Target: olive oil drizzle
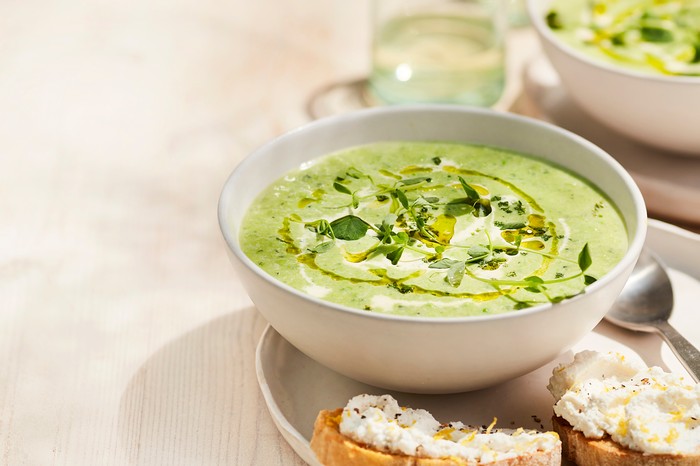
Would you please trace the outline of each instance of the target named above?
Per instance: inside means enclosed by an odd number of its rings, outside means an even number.
[[[398,171],[403,175],[416,176],[409,179],[385,169],[378,170],[379,175],[392,180],[392,185],[376,184],[373,178],[353,168],[349,169],[346,177],[338,176],[333,185],[336,191],[352,197],[347,207],[354,213],[362,202],[367,210],[388,206],[394,221],[375,226],[352,214],[330,221],[326,219],[303,221],[297,213],[284,218],[278,239],[287,244],[286,253],[295,255],[298,262],[334,280],[394,288],[403,294],[408,293],[486,301],[505,296],[516,303],[516,309],[530,305],[511,296],[517,290],[524,289],[542,294],[551,301],[545,285],[549,283],[558,283],[581,276],[594,281],[583,273],[590,263],[586,246],[579,257],[580,273],[547,281],[542,279],[555,260],[559,260],[559,238],[555,223],[547,220],[542,208],[534,198],[512,183],[493,175],[449,165],[435,167],[419,165],[409,165]],[[465,248],[460,245],[451,243],[455,234],[456,217],[447,212],[435,215],[431,212],[441,206],[448,207],[457,202],[467,203],[475,217],[492,215],[488,188],[478,184],[469,184],[460,176],[460,185],[433,183],[431,177],[422,175],[436,172],[463,175],[473,178],[486,178],[502,185],[528,205],[532,211],[527,218],[527,222],[514,227],[501,226],[501,237],[512,246],[493,246],[487,230],[488,246],[477,246],[477,253],[468,252],[472,258],[462,262],[442,256],[451,248]],[[403,278],[390,278],[385,268],[365,269],[377,279],[348,277],[319,266],[315,258],[329,249],[337,239],[354,240],[364,236],[369,231],[373,231],[378,240],[375,245],[363,251],[351,253],[341,246],[342,258],[350,263],[361,263],[381,253],[396,266],[405,248],[424,254],[423,261],[428,263],[428,267]],[[505,259],[500,254],[517,255],[524,252],[540,255],[540,266],[526,278],[512,280],[483,278],[468,268],[477,266],[484,270],[496,270]],[[427,289],[409,281],[436,269],[446,269],[445,280],[453,286],[454,290]],[[290,222],[303,223],[307,229],[315,230],[317,238],[325,242],[303,252],[295,241]],[[475,293],[457,290],[463,275],[490,284],[495,291]],[[463,188],[467,197],[461,200],[453,198],[445,202],[425,194],[448,187]],[[298,207],[303,208],[315,202],[321,202],[327,193],[321,189],[316,190],[299,201]],[[353,183],[353,180],[366,179],[377,192],[367,194],[367,186],[352,191]],[[415,243],[423,243],[431,252],[415,248]],[[418,196],[410,201],[406,193]],[[546,242],[551,239],[549,249],[545,252]],[[393,232],[394,228],[399,228],[399,233]]]
[[[542,256],[542,263],[540,267],[532,273],[536,276],[543,276],[545,272],[549,269],[552,264],[554,260],[552,256],[559,256],[559,251],[558,247],[559,243],[559,237],[557,233],[555,224],[552,222],[548,222],[547,226],[552,240],[550,248],[548,252],[550,256]]]
[[[441,167],[445,172],[473,176],[484,177],[497,182],[508,188],[524,200],[536,211],[543,212],[543,210],[537,202],[529,195],[513,184],[496,176],[483,173],[473,170],[464,169],[452,166]]]
[[[374,286],[388,287],[396,289],[402,294],[411,293],[423,295],[429,295],[437,297],[448,297],[458,299],[472,299],[478,301],[489,301],[505,295],[511,294],[513,290],[509,289],[502,289],[495,291],[478,293],[460,292],[458,293],[432,289],[426,289],[415,284],[405,283],[412,278],[416,278],[424,273],[424,271],[418,271],[403,278],[395,279],[388,276],[386,269],[368,269],[370,273],[377,277],[377,279],[367,279],[352,277],[347,277],[323,268],[316,263],[316,253],[304,253],[296,256],[299,263],[316,271],[327,277],[337,281],[346,281],[354,284],[358,284],[362,283]]]
[[[282,227],[278,231],[279,236],[278,239],[287,245],[286,250],[287,254],[297,255],[303,252],[296,246],[295,241],[291,233],[290,222],[291,221],[290,217],[284,217]]]

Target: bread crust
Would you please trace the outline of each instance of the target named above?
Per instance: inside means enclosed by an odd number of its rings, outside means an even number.
[[[554,415],[552,421],[554,431],[558,433],[562,442],[562,447],[565,457],[579,466],[637,466],[641,465],[650,466],[700,466],[700,455],[647,454],[627,448],[615,442],[608,436],[598,439],[588,439],[581,432],[576,430],[563,418]]]
[[[551,450],[538,452],[519,457],[500,460],[495,462],[485,463],[469,462],[459,458],[428,458],[386,453],[379,451],[358,443],[340,433],[338,420],[342,414],[342,408],[332,411],[324,410],[319,413],[314,424],[314,432],[311,441],[311,448],[321,463],[326,466],[477,466],[482,464],[492,466],[557,466],[561,464],[561,449],[559,445]]]

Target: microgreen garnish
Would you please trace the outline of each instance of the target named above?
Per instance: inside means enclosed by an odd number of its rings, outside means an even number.
[[[430,183],[431,179],[430,177],[413,177],[415,178],[404,179],[399,181],[399,183],[405,186],[417,184],[425,181]]]
[[[460,175],[459,180],[461,185],[467,196],[467,203],[471,205],[474,209],[473,214],[477,217],[484,217],[490,215],[492,211],[490,199],[481,197],[476,189],[469,185]]]
[[[584,282],[586,286],[590,285],[598,280],[596,278],[589,275],[584,275]]]
[[[586,271],[592,264],[592,260],[590,254],[588,243],[586,243],[582,249],[578,256],[578,264],[580,269],[582,273]]]
[[[394,225],[398,217],[394,214],[389,214],[383,219],[382,224],[376,225],[377,229],[377,237],[381,243],[388,244],[392,242],[392,238]]]
[[[471,258],[483,258],[488,256],[491,252],[492,251],[488,248],[480,245],[476,245],[469,248],[467,252]]]
[[[352,215],[347,215],[331,222],[329,225],[335,238],[345,240],[357,240],[365,236],[370,225],[359,217]]]
[[[578,263],[580,269],[578,273],[566,277],[557,272],[556,278],[546,280],[539,276],[532,275],[520,280],[508,280],[485,278],[479,276],[470,271],[467,267],[470,263],[477,262],[481,263],[481,267],[489,270],[493,269],[493,265],[503,261],[503,258],[493,257],[496,248],[476,245],[468,249],[469,259],[465,261],[458,261],[448,258],[444,258],[429,265],[430,269],[447,270],[445,281],[454,287],[458,287],[464,275],[468,275],[472,278],[490,284],[495,287],[505,286],[520,287],[532,293],[542,294],[549,302],[555,302],[572,296],[558,297],[550,296],[547,291],[547,285],[558,283],[582,277],[586,286],[592,283],[597,279],[583,273],[592,265],[588,244],[585,244],[580,253]]]
[[[559,15],[556,11],[552,10],[546,15],[545,19],[547,24],[550,28],[554,30],[563,28],[563,24]]]
[[[404,284],[400,283],[393,283],[389,285],[386,285],[390,287],[396,289],[399,293],[404,294],[410,293],[413,292],[413,288],[409,285]]]
[[[509,229],[518,230],[527,226],[524,222],[508,222],[506,223],[498,221],[494,221],[494,225],[502,230],[511,230]]]
[[[694,50],[694,54],[690,61],[690,63],[697,64],[695,63],[700,63],[700,43],[693,45]]]
[[[313,253],[320,254],[326,252],[332,247],[334,243],[331,241],[327,241],[320,243],[313,248],[309,248],[308,251]]]
[[[360,201],[358,197],[356,192],[352,192],[349,188],[340,182],[336,181],[332,184],[335,190],[341,193],[346,194],[351,196],[351,200],[350,205],[355,209],[359,207],[359,203]]]
[[[346,172],[346,175],[352,178],[358,179],[362,177],[366,177],[369,176],[365,174],[359,170],[354,167],[350,167]]]
[[[391,252],[386,253],[386,257],[391,261],[392,265],[396,265],[399,261],[404,250],[404,246],[397,246],[390,251]]]
[[[464,276],[465,268],[466,267],[464,262],[458,262],[452,266],[447,270],[446,279],[448,283],[454,287],[458,287],[461,283]]]
[[[438,261],[434,262],[429,265],[429,268],[438,269],[448,269],[455,265],[456,264],[462,262],[451,259],[445,258],[447,259],[442,259]]]
[[[478,201],[480,197],[479,193],[460,176],[459,180],[463,189],[467,195],[467,200],[471,205]]]
[[[335,181],[333,184],[334,189],[339,192],[350,195],[352,195],[352,191],[344,185],[339,182],[340,181]]]
[[[319,235],[327,236],[334,239],[335,237],[334,232],[329,222],[323,218],[319,220],[305,223],[305,227]]]
[[[597,279],[585,273],[593,264],[588,244],[584,245],[576,260],[560,257],[555,246],[561,237],[538,210],[527,210],[535,204],[528,200],[529,206],[512,194],[490,196],[486,185],[469,183],[463,176],[457,176],[464,198],[444,195],[455,186],[449,174],[443,184],[433,182],[436,173],[444,169],[421,165],[400,173],[429,172],[426,176],[407,177],[384,170],[378,170],[382,178],[376,180],[354,168],[347,169],[331,183],[336,197],[350,196],[350,202],[336,207],[350,210],[347,214],[333,219],[304,220],[294,212],[286,218],[287,231],[279,236],[284,243],[293,243],[288,222],[299,223],[317,235],[317,244],[308,246],[305,253],[313,257],[333,251],[337,241],[354,241],[365,239],[363,251],[348,251],[341,243],[337,248],[348,262],[360,262],[382,258],[395,266],[404,261],[421,261],[436,273],[444,273],[444,281],[453,288],[460,288],[465,277],[488,284],[496,290],[495,295],[502,295],[513,301],[515,309],[521,309],[545,300],[557,302],[570,296],[552,296],[547,286],[578,278],[588,285]],[[556,260],[578,265],[578,271],[570,273],[557,272],[554,278],[545,279],[541,276],[546,268],[520,279],[514,271],[506,270],[496,278],[490,272],[500,268],[515,256],[526,258],[529,253],[541,256],[544,264]],[[478,218],[481,226],[475,232],[482,241],[459,237],[458,241],[453,238],[458,218],[469,214]],[[533,302],[510,295],[519,290],[523,290],[539,297]],[[415,286],[399,282],[394,286],[400,293],[415,292]],[[380,223],[371,223],[366,218],[374,217],[374,209],[381,209],[386,213]],[[436,157],[430,160],[437,166],[443,161]],[[543,250],[546,242],[551,242],[550,251]],[[491,206],[493,202],[498,209],[495,214]]]
[[[662,43],[669,42],[673,42],[673,33],[669,30],[659,27],[643,26],[640,30],[641,36],[644,41]]]
[[[405,192],[399,189],[394,190],[394,194],[404,208],[404,209],[408,209],[409,207],[409,202]]]
[[[524,288],[528,291],[535,293],[539,293],[543,290],[544,281],[541,277],[535,276],[528,276],[522,280],[528,285]]]

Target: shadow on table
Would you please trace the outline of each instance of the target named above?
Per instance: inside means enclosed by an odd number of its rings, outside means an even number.
[[[177,338],[154,353],[135,373],[122,395],[119,410],[118,429],[120,446],[129,464],[264,464],[266,459],[280,458],[288,446],[277,438],[277,432],[272,422],[263,422],[267,415],[267,409],[259,392],[255,370],[255,350],[258,339],[266,324],[255,308],[251,307],[218,318]],[[263,436],[269,446],[261,458],[256,446]],[[247,430],[254,433],[247,435],[241,435]]]

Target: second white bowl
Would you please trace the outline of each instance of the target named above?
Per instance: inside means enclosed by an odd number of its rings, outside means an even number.
[[[700,120],[700,77],[655,75],[643,73],[595,60],[559,40],[544,21],[552,0],[528,0],[528,9],[531,21],[540,39],[543,49],[574,101],[586,112],[609,127],[630,138],[658,148],[675,152],[681,155],[700,157],[700,132],[697,127]]]

